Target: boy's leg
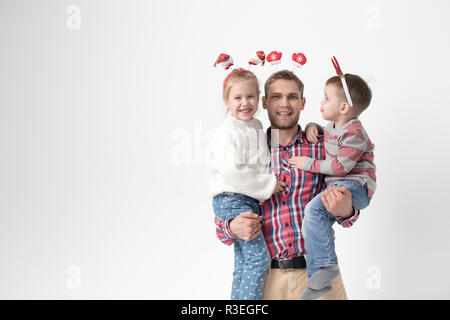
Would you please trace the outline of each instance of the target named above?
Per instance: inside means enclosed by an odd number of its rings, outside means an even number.
[[[319,268],[329,266],[336,266],[338,263],[335,248],[332,226],[335,222],[335,218],[327,212],[320,198],[320,193],[308,203],[305,209],[305,214],[302,223],[302,234],[304,238],[307,257],[306,261],[307,265],[308,277],[311,277]]]
[[[363,210],[368,206],[370,202],[370,198],[368,196],[367,188],[367,184],[363,186],[356,180],[339,180],[337,181],[329,182],[328,185],[344,186],[349,190],[352,196],[352,202],[359,210]]]
[[[308,300],[317,298],[330,293],[332,290],[331,283],[339,274],[337,258],[335,251],[335,247],[332,226],[335,221],[335,219],[324,207],[319,194],[312,200],[308,204],[305,209],[305,217],[302,223],[302,232],[305,239],[305,244],[307,255],[308,286],[302,295],[302,299]]]
[[[337,266],[337,259],[334,247],[334,238],[332,234],[332,224],[336,221],[334,217],[326,211],[320,199],[320,194],[310,202],[305,210],[306,223],[303,221],[307,235],[305,238],[305,244],[308,256],[312,256],[308,264],[308,258],[307,260],[309,280],[308,281],[308,288],[303,294],[303,299],[314,299],[331,291],[330,281],[339,275],[339,270]],[[360,210],[368,206],[370,200],[367,195],[367,189],[361,185],[358,181],[352,180],[338,180],[327,184],[329,185],[345,186],[351,192],[353,204]],[[322,235],[326,235],[321,239],[327,239],[326,243],[322,241],[322,248],[318,239],[320,239],[321,233],[316,232],[320,230],[326,231]],[[327,250],[330,259],[327,263],[325,254]],[[328,223],[331,236],[327,229]],[[315,234],[310,230],[316,230]],[[308,236],[311,239],[307,240]],[[332,263],[336,261],[335,265]]]
[[[242,279],[240,283],[239,299],[244,300],[260,300],[262,297],[264,286],[264,280],[271,261],[269,253],[263,235],[261,234],[256,238],[248,242],[241,240],[238,242],[242,249],[242,254],[244,257],[244,262],[242,270]]]

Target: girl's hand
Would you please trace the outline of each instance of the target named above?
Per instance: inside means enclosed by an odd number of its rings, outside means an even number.
[[[309,142],[317,144],[319,140],[318,139],[319,131],[316,125],[309,125],[306,129],[306,137]]]
[[[286,186],[286,183],[282,181],[278,180],[277,179],[277,183],[273,193],[274,194],[281,192],[283,192]]]
[[[293,157],[288,160],[288,161],[291,165],[292,166],[299,169],[304,170],[304,167],[307,157],[303,156],[298,156],[300,157]]]

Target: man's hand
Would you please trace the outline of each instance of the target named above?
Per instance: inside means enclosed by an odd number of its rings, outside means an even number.
[[[251,211],[246,211],[248,212],[243,212],[236,217],[230,222],[229,227],[231,232],[237,237],[242,240],[249,241],[257,237],[261,232],[261,226],[262,216],[260,216]]]
[[[331,185],[321,194],[321,199],[327,211],[337,218],[343,218],[347,219],[353,215],[353,209],[351,195],[350,191],[345,187]]]

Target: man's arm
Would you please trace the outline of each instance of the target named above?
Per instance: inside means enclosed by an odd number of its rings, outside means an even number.
[[[262,217],[250,211],[246,212],[243,212],[235,218],[221,221],[215,218],[216,228],[216,234],[219,240],[228,245],[233,244],[236,240],[243,239],[241,240],[249,241],[255,238],[260,234],[261,230],[261,225]]]
[[[334,185],[330,186],[322,193],[321,198],[322,202],[329,213],[336,217],[338,223],[340,224],[345,228],[351,227],[355,223],[359,216],[360,212],[352,203],[351,194],[346,187],[338,187]]]
[[[242,240],[249,241],[255,238],[262,232],[261,227],[262,216],[260,216],[255,213],[251,211],[243,212],[238,216],[229,222],[229,226],[230,232],[237,237]]]
[[[235,241],[240,240],[232,234],[229,229],[229,223],[231,219],[226,219],[228,220],[222,221],[220,220],[215,217],[214,221],[216,225],[216,235],[219,240],[223,243],[227,245],[233,245]]]

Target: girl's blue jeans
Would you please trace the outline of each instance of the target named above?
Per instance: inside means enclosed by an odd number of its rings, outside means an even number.
[[[258,237],[250,241],[238,240],[234,245],[234,267],[231,297],[232,300],[261,300],[264,287],[264,280],[271,260],[269,252],[262,233]],[[213,207],[215,214],[218,219],[223,221],[230,218],[234,218],[244,211],[252,211],[257,214],[260,214],[260,210],[259,201],[245,195],[234,193],[222,193],[213,197]]]
[[[304,238],[307,257],[307,267],[308,277],[310,277],[321,267],[337,265],[338,261],[335,250],[335,245],[332,225],[336,222],[336,218],[325,209],[320,197],[322,193],[320,193],[311,200],[307,205],[305,209],[305,215],[302,224],[302,234]],[[370,199],[367,192],[367,184],[363,186],[358,182],[354,180],[339,180],[326,183],[324,189],[331,185],[344,186],[352,193],[352,201],[357,209],[361,210],[365,208],[369,205]]]

